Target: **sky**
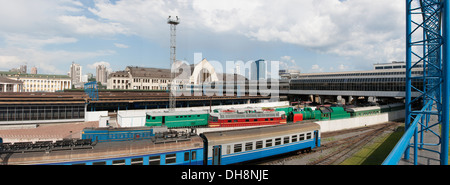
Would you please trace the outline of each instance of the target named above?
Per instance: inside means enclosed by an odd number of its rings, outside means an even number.
[[[104,64],[111,71],[124,70],[126,66],[170,68],[170,31],[167,19],[169,15],[180,17],[180,23],[177,27],[177,59],[194,64],[194,53],[201,53],[202,58],[224,64],[228,61],[252,61],[260,59],[280,62],[280,69],[297,69],[304,73],[369,70],[373,68],[373,63],[385,63],[393,61],[404,61],[405,55],[405,2],[397,0],[251,0],[67,0],[0,0],[0,68],[0,72],[26,64],[29,72],[31,67],[36,66],[39,74],[67,74],[72,62],[80,64],[83,68],[83,74],[91,73],[95,74],[95,65]]]

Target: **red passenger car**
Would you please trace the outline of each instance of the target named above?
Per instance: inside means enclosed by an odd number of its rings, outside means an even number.
[[[211,113],[209,121],[209,127],[231,127],[252,126],[271,125],[286,124],[286,116],[284,111],[251,111],[247,110],[242,112],[236,111],[238,112],[225,112]]]

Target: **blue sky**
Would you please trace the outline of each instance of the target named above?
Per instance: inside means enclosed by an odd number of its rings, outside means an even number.
[[[170,1],[150,0],[129,0],[123,1],[93,0],[13,0],[0,0],[0,61],[0,70],[8,70],[26,63],[29,68],[36,66],[39,73],[54,74],[66,74],[72,61],[83,65],[83,74],[90,72],[95,74],[95,64],[105,64],[112,71],[123,70],[127,65],[150,67],[169,68],[169,26],[166,22],[169,15],[179,15],[181,22],[177,29],[177,59],[193,63],[194,53],[201,52],[204,58],[224,63],[228,61],[245,61],[263,59],[270,61],[280,61],[280,68],[297,69],[304,73],[319,72],[366,70],[371,69],[373,63],[381,63],[404,59],[404,2],[387,0],[319,0],[244,0],[174,0]]]

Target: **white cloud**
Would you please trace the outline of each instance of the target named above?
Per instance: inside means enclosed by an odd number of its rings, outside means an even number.
[[[63,24],[64,24],[69,27],[69,30],[73,30],[75,33],[80,34],[95,35],[102,36],[106,35],[125,34],[130,34],[130,33],[129,29],[123,26],[122,24],[114,22],[101,22],[91,18],[88,18],[84,16],[61,16],[57,19]]]
[[[323,72],[324,70],[325,69],[321,67],[317,64],[313,64],[315,65],[312,65],[311,70],[308,72],[313,72],[311,73],[318,72]]]
[[[4,47],[0,45],[1,57],[10,56],[9,60],[13,59],[33,63],[40,60],[45,65],[55,65],[63,60],[71,61],[86,57],[110,55],[112,51],[101,50],[86,52],[79,51],[75,52],[58,49],[53,52],[45,50],[45,46],[60,44],[71,44],[78,43],[84,36],[113,38],[118,35],[131,35],[153,40],[164,40],[167,44],[168,34],[168,27],[166,20],[169,15],[179,15],[181,22],[180,27],[193,33],[198,32],[223,33],[244,36],[250,39],[266,42],[280,42],[294,44],[319,53],[362,58],[374,62],[386,62],[390,60],[401,60],[404,56],[404,2],[387,0],[348,0],[344,1],[336,0],[281,0],[277,1],[267,0],[191,0],[172,0],[168,1],[160,0],[124,0],[111,2],[107,0],[95,0],[92,7],[88,7],[80,1],[74,0],[51,1],[45,0],[15,0],[2,2],[0,9],[0,24],[2,28],[0,32],[0,44],[2,40],[6,43]],[[289,67],[296,61],[289,56],[283,56],[281,62]],[[113,43],[117,48],[125,48],[129,46],[119,43]],[[316,63],[317,70],[322,70]],[[18,53],[25,50],[29,53]],[[334,66],[335,70],[341,66]]]
[[[115,46],[119,48],[129,48],[129,46],[124,44],[116,43],[114,43]]]
[[[38,36],[23,34],[17,34],[11,33],[13,34],[4,34],[3,36],[5,40],[5,43],[9,46],[25,47],[29,47],[33,48],[40,47],[47,45],[62,44],[77,43],[78,39],[71,37],[49,36]]]
[[[89,69],[96,70],[96,67],[99,65],[103,65],[105,66],[107,71],[111,73],[112,71],[113,73],[113,69],[111,68],[111,64],[109,62],[103,61],[98,61],[100,62],[91,63],[93,64],[88,64],[87,67]]]
[[[402,45],[398,45],[404,40],[404,2],[387,0],[348,0],[344,1],[336,0],[281,0],[277,1],[249,0],[244,1],[238,0],[195,0],[191,1],[179,0],[166,1],[158,0],[146,1],[138,0],[118,1],[113,3],[109,1],[101,0],[95,2],[95,6],[87,9],[100,19],[94,20],[82,17],[72,17],[67,22],[72,24],[81,33],[100,33],[103,28],[108,28],[110,34],[134,34],[144,38],[160,39],[162,35],[167,35],[168,28],[166,22],[167,15],[179,15],[181,22],[180,26],[190,30],[199,30],[220,33],[224,32],[245,36],[251,39],[262,41],[278,41],[298,45],[317,52],[342,56],[359,57],[373,61],[403,57]],[[94,28],[90,26],[95,25],[100,28]]]

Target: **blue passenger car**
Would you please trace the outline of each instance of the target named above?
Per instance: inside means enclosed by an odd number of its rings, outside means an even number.
[[[310,150],[320,145],[320,126],[315,123],[310,122],[306,123],[300,123],[257,128],[237,130],[212,132],[200,134],[204,141],[204,145],[205,159],[204,163],[210,165],[224,165],[244,162],[290,152],[301,150]]]
[[[149,139],[155,136],[155,132],[167,131],[167,127],[146,127],[124,128],[111,128],[87,128],[83,129],[82,134],[82,139],[90,139],[94,142],[104,142],[123,141],[134,140]]]
[[[70,145],[65,148],[55,148],[52,150],[12,152],[8,159],[0,159],[3,164],[16,165],[199,165],[203,164],[203,141],[198,135],[186,135],[182,136],[178,135],[178,137],[166,137],[138,140],[133,140],[117,142],[101,142],[89,147],[80,148],[72,150]]]

